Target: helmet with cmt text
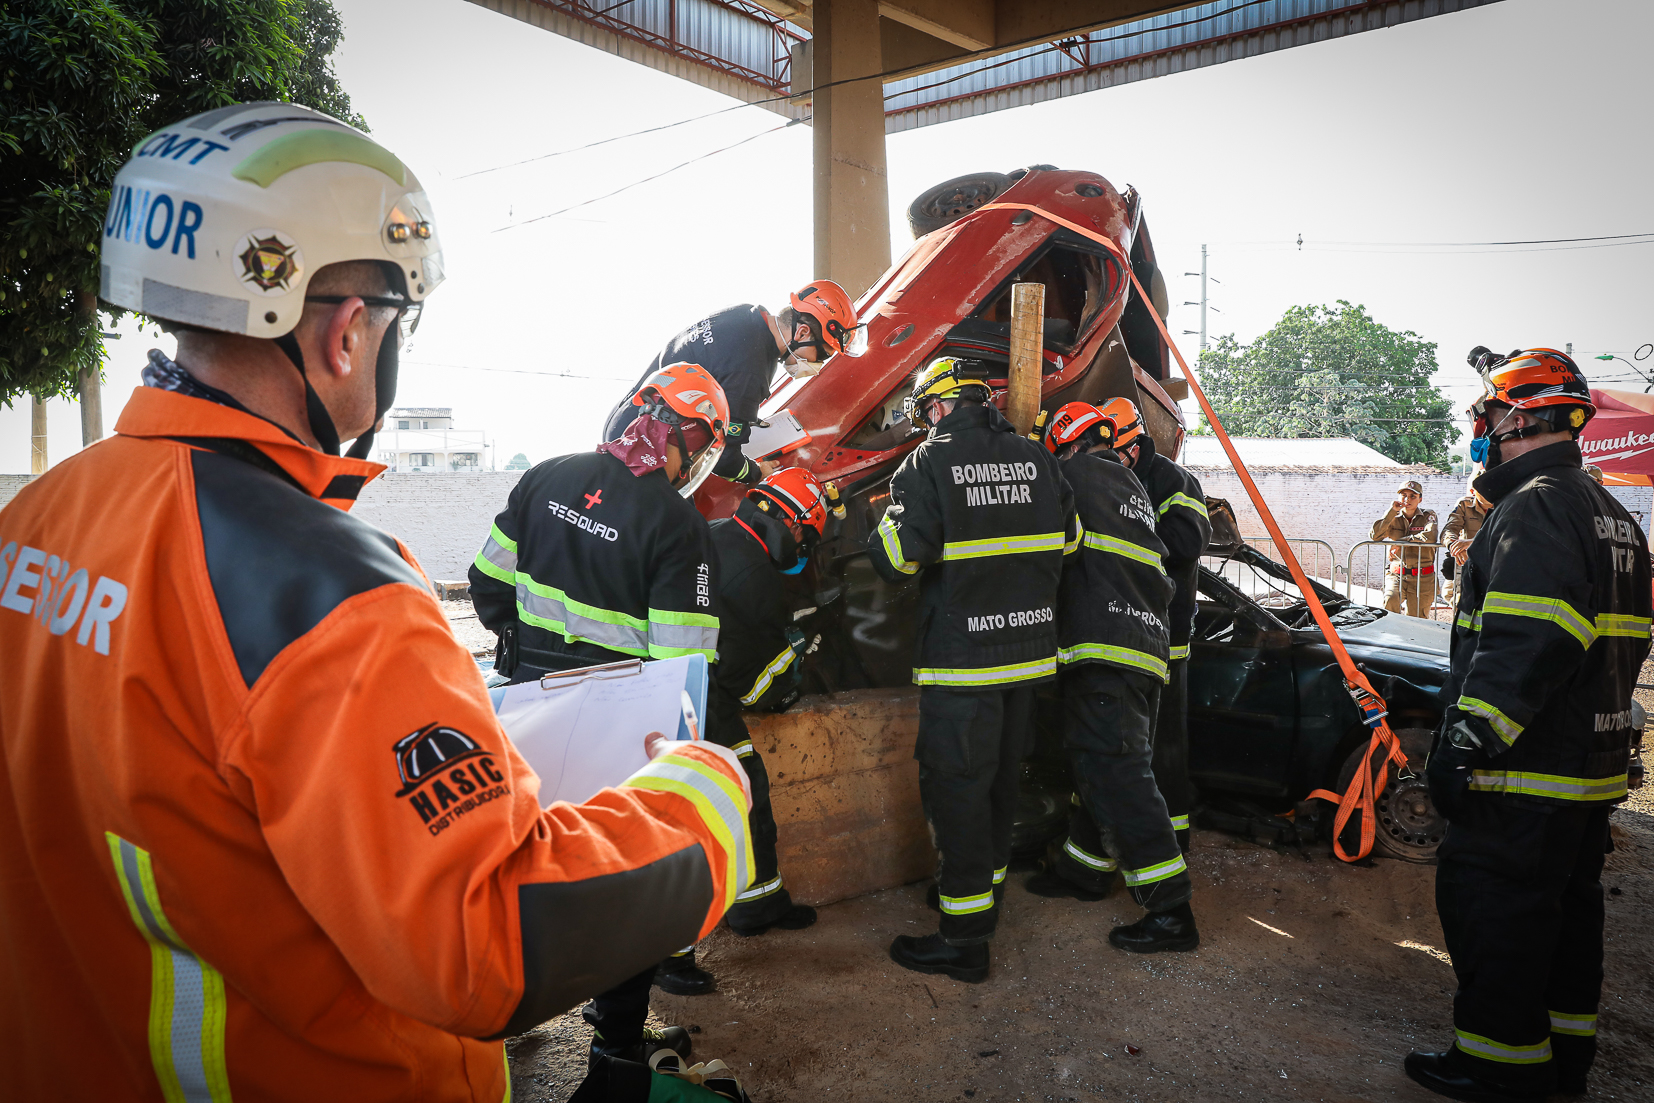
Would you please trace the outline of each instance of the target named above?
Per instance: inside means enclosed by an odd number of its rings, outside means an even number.
[[[1502,357],[1479,345],[1467,359],[1481,377],[1484,391],[1468,408],[1475,422],[1474,437],[1488,436],[1487,403],[1496,403],[1520,410],[1544,422],[1551,431],[1570,431],[1575,437],[1596,412],[1587,382],[1572,358],[1562,352],[1548,348],[1518,349]]]

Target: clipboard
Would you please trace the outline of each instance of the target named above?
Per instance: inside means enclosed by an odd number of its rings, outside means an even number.
[[[768,424],[763,426],[754,425],[748,439],[742,447],[743,454],[753,460],[771,459],[784,453],[799,448],[813,439],[789,409],[783,409],[767,417]]]
[[[496,714],[520,754],[541,779],[539,799],[543,807],[558,801],[582,803],[604,788],[617,785],[648,763],[643,738],[654,731],[671,732],[679,740],[696,738],[695,728],[706,714],[709,670],[705,656],[696,655],[645,662],[639,659],[549,674],[536,681],[490,690]]]

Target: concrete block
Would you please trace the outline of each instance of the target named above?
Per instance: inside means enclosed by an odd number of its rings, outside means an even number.
[[[937,858],[920,805],[917,762],[912,758],[918,726],[918,689],[909,688],[860,690],[802,698],[788,713],[773,715],[748,714],[746,720],[755,747],[765,760],[778,832],[778,864],[791,893],[797,901],[817,906],[926,878],[934,873]]]

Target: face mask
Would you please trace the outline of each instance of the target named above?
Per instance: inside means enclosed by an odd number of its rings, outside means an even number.
[[[1473,462],[1487,466],[1490,441],[1486,436],[1472,438],[1469,447],[1469,455]]]
[[[1483,464],[1485,470],[1491,470],[1501,463],[1499,430],[1517,412],[1513,408],[1495,425],[1488,428],[1483,436],[1473,438],[1470,447],[1470,455],[1475,462]],[[1511,435],[1525,435],[1519,432]]]

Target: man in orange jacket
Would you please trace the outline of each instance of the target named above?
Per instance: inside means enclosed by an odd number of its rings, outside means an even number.
[[[279,103],[222,107],[151,136],[117,177],[103,233],[103,299],[165,319],[180,332],[176,363],[155,351],[111,438],[56,466],[0,513],[0,814],[0,1056],[8,1099],[499,1101],[510,1094],[501,1037],[523,1031],[708,934],[751,877],[744,774],[733,754],[711,743],[671,744],[638,774],[580,806],[539,807],[538,783],[498,725],[474,663],[453,638],[419,568],[399,541],[348,515],[359,488],[383,468],[362,458],[393,395],[399,332],[441,278],[439,245],[419,182],[397,158],[353,129],[303,108]],[[675,1080],[664,1093],[701,1092]]]

